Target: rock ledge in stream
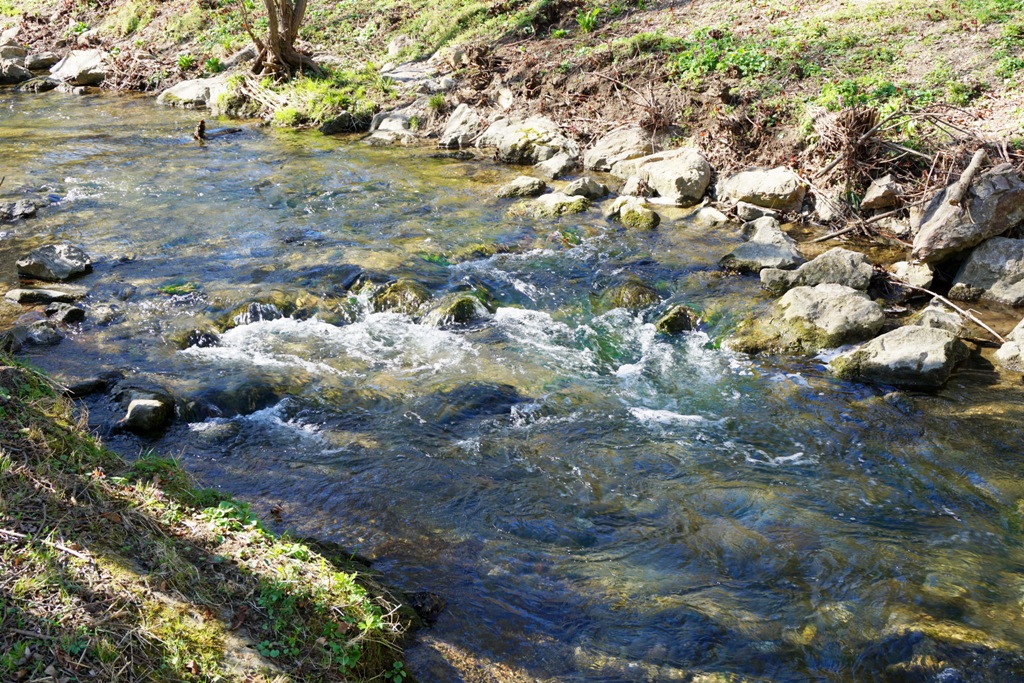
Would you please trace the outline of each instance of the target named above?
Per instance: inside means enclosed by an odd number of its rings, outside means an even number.
[[[778,295],[796,286],[813,286],[825,283],[841,284],[859,290],[867,290],[873,273],[873,269],[864,254],[837,247],[824,253],[793,271],[784,270],[776,268],[766,268],[760,271],[760,275],[763,288]]]
[[[942,386],[948,379],[956,365],[968,356],[968,349],[955,334],[943,329],[910,325],[893,330],[833,359],[829,367],[832,372],[842,378],[909,388],[936,389]]]

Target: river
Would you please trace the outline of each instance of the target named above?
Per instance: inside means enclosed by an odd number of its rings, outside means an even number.
[[[113,369],[168,388],[201,408],[154,441],[113,433],[105,443],[130,457],[147,448],[176,457],[203,482],[250,501],[279,529],[335,541],[367,557],[397,587],[440,593],[448,606],[410,653],[410,667],[420,680],[595,681],[1024,681],[1024,393],[1017,378],[997,376],[984,356],[977,356],[937,394],[898,393],[830,378],[819,359],[749,358],[720,344],[741,316],[769,301],[754,278],[721,275],[714,265],[738,240],[733,231],[676,210],[651,233],[629,233],[592,210],[580,216],[539,220],[510,215],[494,189],[519,173],[488,161],[435,158],[431,149],[374,149],[351,139],[257,127],[201,145],[189,135],[199,116],[133,97],[0,94],[0,170],[3,197],[48,196],[54,203],[33,219],[0,226],[0,283],[16,287],[15,259],[38,245],[64,240],[82,247],[96,262],[86,278],[88,318],[57,346],[31,348],[30,361],[61,376],[82,377]],[[366,298],[343,290],[360,269],[374,279],[413,278],[437,295],[470,287],[489,291],[496,309],[475,323],[441,330],[396,313],[373,313]],[[182,349],[178,341],[192,329],[212,329],[251,301],[296,301],[305,313],[241,324],[222,334],[220,346]],[[657,288],[664,304],[639,313],[602,307],[599,293],[629,272]],[[654,331],[654,315],[676,301],[704,313],[702,330],[669,338]],[[92,422],[100,431],[124,411],[101,395],[87,400]]]

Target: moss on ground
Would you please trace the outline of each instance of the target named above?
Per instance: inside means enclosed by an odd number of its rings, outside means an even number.
[[[149,454],[130,464],[103,448],[76,417],[73,407],[48,378],[7,358],[0,358],[0,583],[0,680],[150,680],[173,681],[400,680],[405,677],[401,643],[409,622],[386,592],[353,571],[344,571],[305,543],[268,532],[243,503],[195,486],[175,462]]]

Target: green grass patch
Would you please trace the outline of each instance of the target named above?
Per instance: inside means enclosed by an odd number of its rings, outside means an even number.
[[[0,359],[0,385],[6,417],[0,427],[0,570],[0,680],[63,679],[67,680],[280,681],[279,672],[287,672],[288,680],[401,680],[405,672],[399,644],[406,626],[392,600],[365,577],[336,565],[306,543],[269,533],[246,504],[213,491],[198,489],[176,462],[148,452],[129,464],[107,451],[89,435],[55,385],[39,373],[6,357]]]

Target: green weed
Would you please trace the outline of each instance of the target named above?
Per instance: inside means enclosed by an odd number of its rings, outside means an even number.
[[[576,16],[576,21],[581,31],[588,33],[593,31],[597,28],[598,22],[598,16],[600,12],[600,8],[595,7],[588,10],[580,10]]]

